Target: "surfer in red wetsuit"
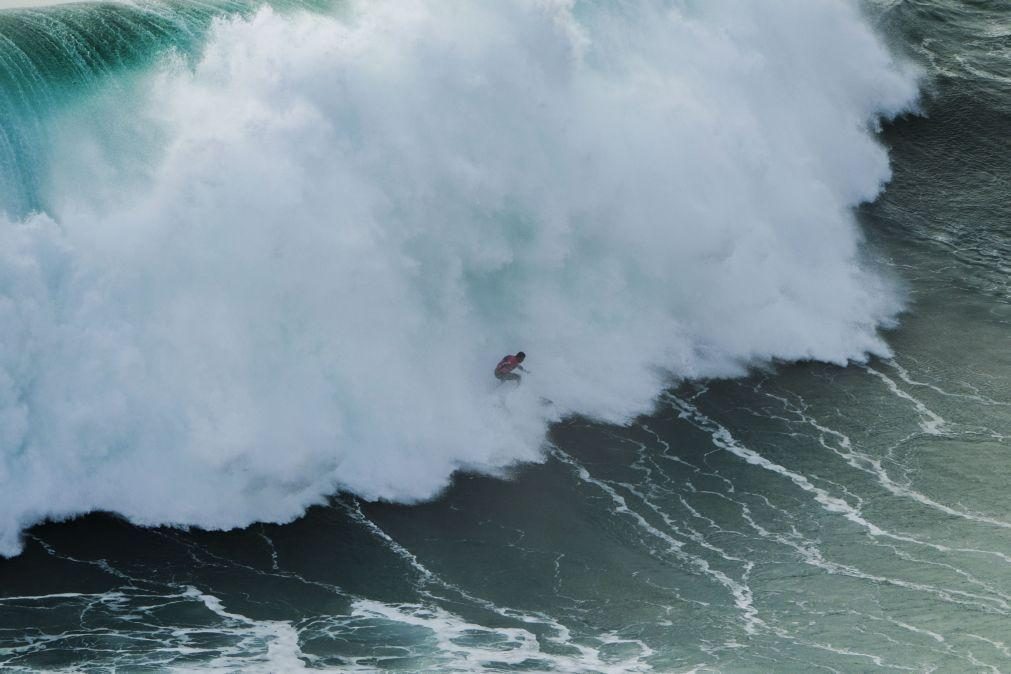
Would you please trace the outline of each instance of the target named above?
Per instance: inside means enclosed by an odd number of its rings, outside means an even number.
[[[500,382],[509,381],[513,381],[518,385],[521,380],[521,376],[512,371],[517,370],[524,372],[528,372],[521,365],[525,358],[525,353],[521,351],[514,355],[508,355],[502,358],[495,369],[495,376]]]

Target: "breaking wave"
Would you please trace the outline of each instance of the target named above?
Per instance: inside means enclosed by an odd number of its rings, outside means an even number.
[[[208,20],[200,40],[166,51],[173,34],[162,30],[156,58],[120,61],[40,117],[10,117],[4,122],[6,215],[0,225],[0,554],[18,554],[20,532],[35,522],[98,510],[119,512],[136,523],[226,528],[293,518],[338,490],[405,503],[433,497],[459,469],[496,472],[518,461],[539,460],[546,425],[571,412],[619,423],[650,409],[656,393],[674,379],[735,375],[762,361],[812,359],[842,363],[889,351],[876,330],[893,319],[901,303],[888,282],[861,260],[861,238],[851,208],[876,196],[889,175],[888,155],[873,137],[877,120],[911,109],[917,96],[916,75],[892,57],[854,4],[829,0],[610,3],[533,0],[446,3],[435,0],[378,0],[313,12],[261,8]],[[496,388],[490,372],[501,355],[521,349],[532,372],[518,389]],[[77,13],[140,10],[85,4]]]

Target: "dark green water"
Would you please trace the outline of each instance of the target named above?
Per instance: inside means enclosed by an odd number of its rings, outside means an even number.
[[[1005,3],[921,1],[874,8],[880,29],[924,66],[926,76],[922,114],[891,122],[881,132],[895,175],[882,197],[859,211],[871,255],[906,288],[907,309],[886,336],[894,357],[841,367],[815,363],[781,364],[736,380],[685,383],[660,396],[655,413],[621,428],[572,417],[552,427],[544,463],[517,466],[507,480],[464,474],[438,500],[414,506],[368,503],[344,494],[289,525],[258,525],[230,533],[139,528],[114,516],[98,515],[31,528],[23,555],[0,562],[0,667],[14,669],[287,671],[305,667],[348,670],[687,671],[1011,671],[1011,391],[1011,11]],[[28,55],[44,82],[53,78],[40,68],[77,68],[81,76],[58,88],[3,82],[3,113],[46,118],[37,111],[111,68],[142,68],[153,52],[146,43],[198,46],[200,29],[212,12],[162,19],[154,9],[97,5],[39,13],[38,22],[124,21],[115,33],[128,36],[100,53],[52,52],[18,14],[0,14],[0,34],[43,51]],[[42,207],[33,173],[46,157],[29,158],[35,131],[30,124],[4,143],[2,192],[14,212]]]

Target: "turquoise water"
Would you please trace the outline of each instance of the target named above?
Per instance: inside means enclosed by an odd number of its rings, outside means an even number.
[[[5,212],[20,215],[49,207],[43,195],[48,163],[51,159],[46,141],[59,114],[99,88],[114,87],[129,95],[131,74],[153,65],[168,52],[190,59],[199,53],[213,20],[225,16],[249,16],[266,2],[235,0],[196,2],[182,0],[177,2],[89,3],[38,8],[0,10],[3,67],[0,76],[0,113],[4,120],[0,140],[0,194]],[[271,3],[281,12],[308,9],[325,10],[333,5],[326,0]]]

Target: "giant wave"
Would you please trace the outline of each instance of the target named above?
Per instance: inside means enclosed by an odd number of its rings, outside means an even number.
[[[829,0],[607,3],[534,0],[457,3],[381,0],[351,3],[330,15],[270,10],[215,20],[195,62],[177,54],[110,76],[58,111],[42,136],[49,160],[37,186],[44,209],[25,216],[8,207],[0,232],[0,554],[18,554],[22,530],[35,522],[98,510],[118,512],[137,523],[226,528],[293,518],[338,490],[407,503],[431,497],[460,469],[496,473],[518,461],[536,461],[548,423],[573,412],[619,424],[649,409],[658,390],[678,378],[732,376],[769,359],[816,359],[840,363],[889,350],[877,332],[901,307],[896,291],[863,258],[852,206],[875,197],[889,176],[888,155],[872,136],[877,119],[907,111],[916,103],[916,76],[892,57],[854,4]],[[490,370],[503,353],[525,349],[532,374],[517,390],[495,389]]]

